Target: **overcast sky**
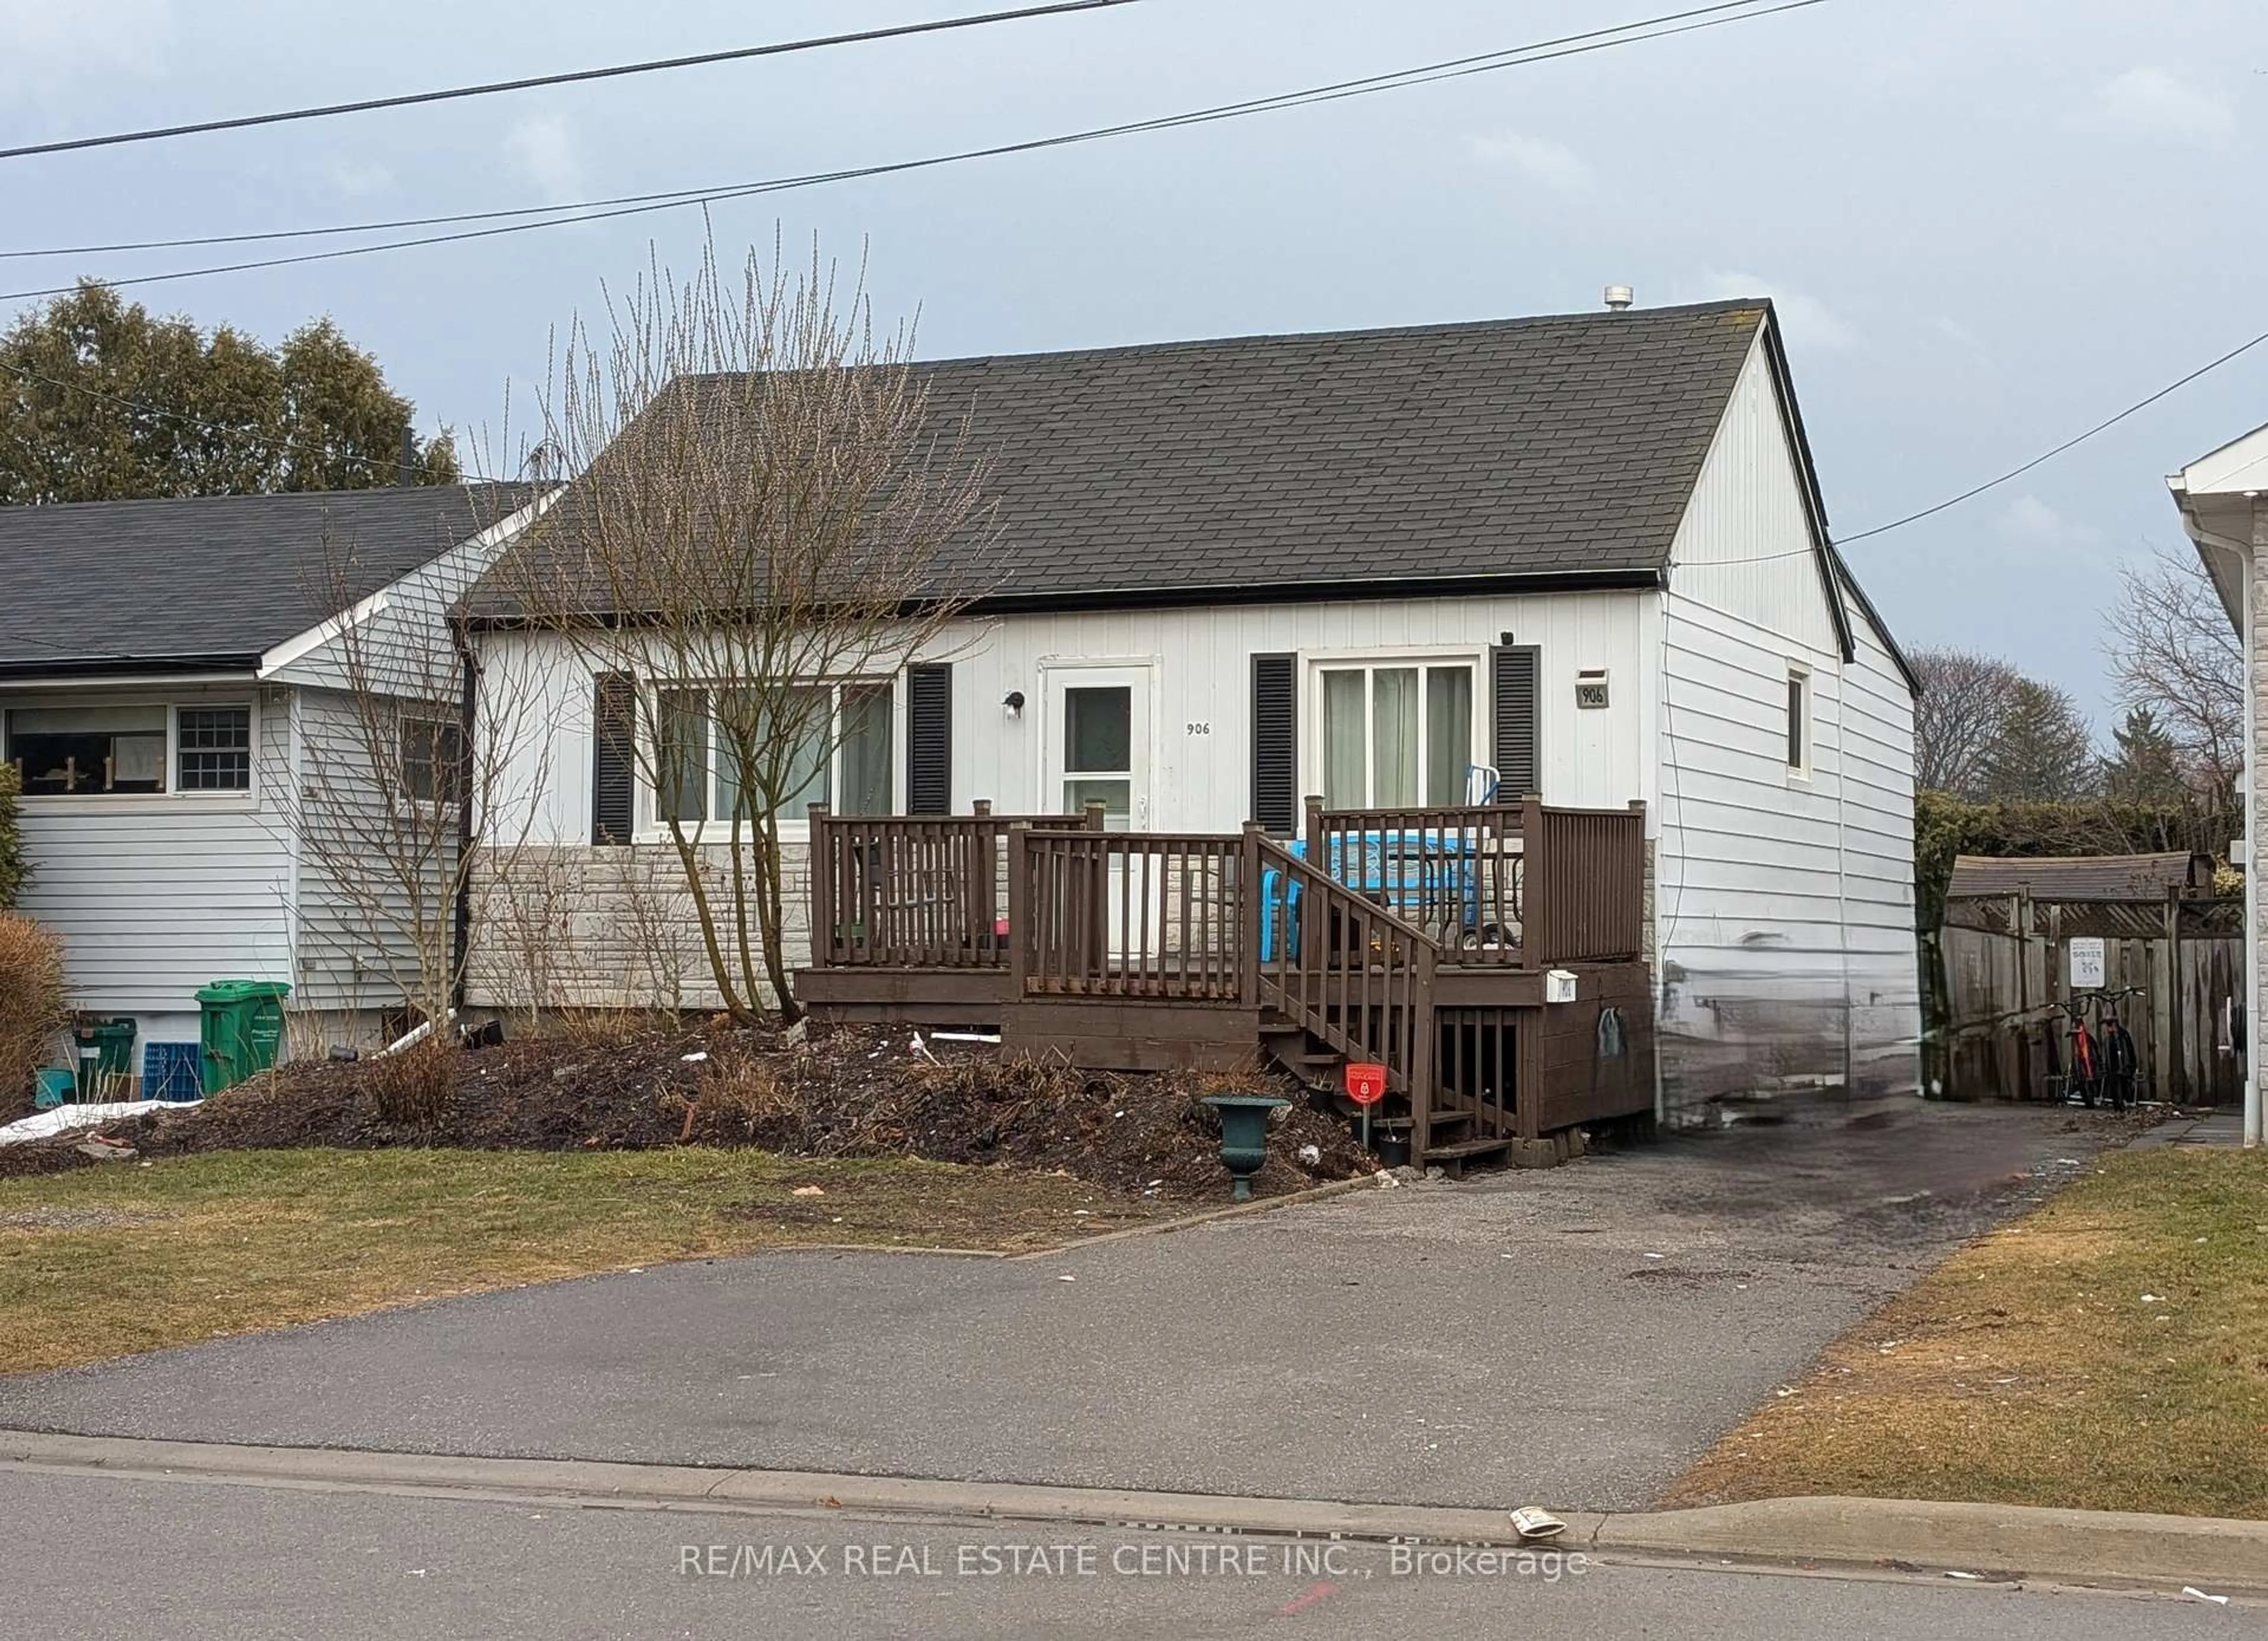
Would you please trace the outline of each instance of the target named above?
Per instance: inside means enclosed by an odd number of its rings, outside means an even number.
[[[727,246],[786,237],[870,263],[881,311],[919,314],[919,351],[932,356],[1439,321],[1594,308],[1606,283],[1635,284],[1642,305],[1753,294],[1778,298],[1836,532],[1850,536],[2012,467],[2267,327],[2268,11],[2257,0],[1831,0],[1815,8],[1671,40],[1290,113],[724,204],[715,218]],[[0,250],[276,228],[579,199],[841,168],[1135,119],[1486,51],[1683,8],[1674,0],[1145,0],[1111,11],[280,128],[0,163]],[[585,0],[394,0],[381,7],[253,0],[0,0],[0,145],[743,45],[986,9],[976,0],[703,0],[633,6]],[[2117,565],[2182,540],[2162,475],[2268,417],[2268,346],[2096,441],[1960,510],[1851,548],[1852,561],[1902,641],[1988,649],[2069,687],[2100,720],[2108,716],[2095,613],[2116,595]],[[697,254],[699,217],[681,211],[345,261],[146,286],[141,300],[271,337],[320,313],[372,350],[425,423],[489,429],[544,375],[549,329],[636,273],[651,242],[678,264]],[[0,291],[238,259],[235,250],[0,261]]]

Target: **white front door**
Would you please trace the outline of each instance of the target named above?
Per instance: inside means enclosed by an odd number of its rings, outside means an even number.
[[[1109,830],[1148,830],[1151,823],[1151,725],[1154,669],[1147,665],[1101,666],[1064,666],[1049,667],[1043,806],[1068,814],[1081,813],[1089,802],[1101,801]]]
[[[1151,821],[1151,719],[1154,668],[1145,665],[1049,667],[1046,727],[1046,801],[1065,813],[1081,813],[1091,801],[1102,804],[1107,830],[1147,831]],[[1162,938],[1160,890],[1147,861],[1138,869],[1123,856],[1112,858],[1103,892],[1106,898],[1108,953],[1115,962],[1144,962],[1148,954],[1134,948]]]

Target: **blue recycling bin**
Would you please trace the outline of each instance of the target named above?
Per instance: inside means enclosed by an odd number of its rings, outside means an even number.
[[[202,1043],[151,1041],[144,1045],[142,1086],[144,1098],[176,1103],[195,1102],[203,1097],[202,1080]]]

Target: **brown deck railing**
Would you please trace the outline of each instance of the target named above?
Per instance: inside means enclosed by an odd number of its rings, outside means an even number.
[[[1099,808],[1085,816],[998,816],[981,801],[970,816],[834,816],[825,806],[812,806],[809,869],[813,964],[817,968],[1005,968],[1009,958],[1001,931],[1008,914],[1005,865],[1006,840],[1012,827],[1035,824],[1064,829],[1101,825]]]
[[[1262,895],[1260,938],[1256,950],[1256,999],[1352,1060],[1382,1064],[1390,1088],[1409,1099],[1417,1156],[1430,1146],[1435,1053],[1433,986],[1440,951],[1426,931],[1276,843],[1248,831],[1267,886]]]
[[[1006,865],[1012,989],[1017,994],[1238,1002],[1245,996],[1251,873],[1243,838],[1236,835],[1074,831],[1034,826],[1014,828],[1008,835]]]
[[[1306,818],[1307,859],[1345,886],[1419,928],[1443,948],[1445,960],[1460,964],[1518,965],[1522,960],[1525,849],[1523,809],[1511,806],[1447,806],[1351,811],[1327,811],[1321,798],[1308,798]]]
[[[1642,803],[1615,811],[1548,808],[1532,798],[1524,803],[1522,825],[1536,860],[1527,907],[1526,945],[1545,963],[1634,960],[1643,954],[1645,940],[1645,811]]]
[[[1268,920],[1293,917],[1288,884],[1326,879],[1341,890],[1322,903],[1364,902],[1428,942],[1440,965],[1521,967],[1632,959],[1644,952],[1645,815],[1640,805],[1620,810],[1550,809],[1532,798],[1517,806],[1330,812],[1309,800],[1304,869],[1295,879],[1280,877],[1290,851],[1271,841],[1264,864],[1249,838],[1233,834],[1106,833],[1098,806],[1083,816],[997,816],[858,817],[811,810],[810,901],[814,968],[1020,968],[1020,993],[1202,999],[1247,999],[1255,983],[1245,960],[1269,950]]]

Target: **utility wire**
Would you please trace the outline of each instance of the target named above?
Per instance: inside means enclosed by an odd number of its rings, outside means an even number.
[[[1129,123],[893,164],[748,182],[711,185],[543,205],[293,229],[26,250],[0,250],[0,260],[73,256],[315,238],[548,216],[631,205],[707,202],[754,192],[813,185],[1204,122],[1352,95],[1498,67],[1518,66],[1500,59],[1547,60],[1534,54],[1729,11],[1751,11],[1764,0],[1722,0],[1716,4],[1606,28],[1350,80]],[[1645,40],[1688,31],[1664,28]]]
[[[103,281],[115,288],[291,266],[478,239],[745,198],[762,194],[892,174],[1268,113],[1566,58],[1822,5],[1830,0],[1790,0],[1759,10],[1756,0],[1727,0],[1718,4],[1464,58],[1142,121],[885,164],[664,194],[540,209],[571,213],[459,232]],[[401,227],[530,215],[530,211],[518,210],[403,221]],[[75,284],[0,293],[0,301],[25,300],[70,293]],[[370,224],[290,232],[288,237],[378,231],[394,224]],[[287,235],[216,236],[209,242],[223,243]]]
[[[1912,513],[1842,539],[1844,546],[1894,531],[1937,515],[2007,484],[2123,423],[2191,384],[2268,342],[2268,332],[2264,332],[2058,445],[2010,470],[1948,499]]]
[[[1055,4],[688,55],[472,85],[0,149],[0,160],[139,143],[486,96],[549,86],[591,82],[1033,18],[1111,8],[1133,4],[1138,0],[1059,0]]]

